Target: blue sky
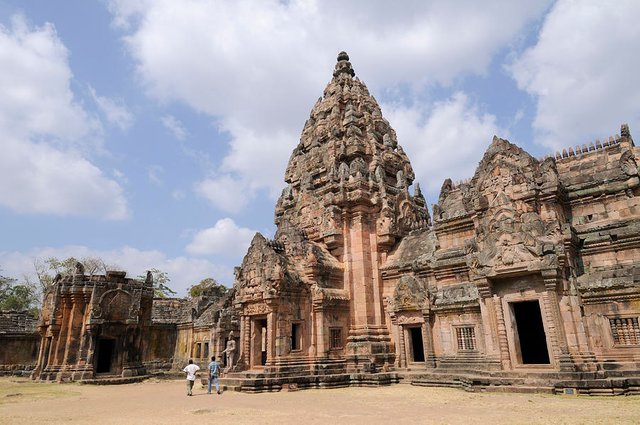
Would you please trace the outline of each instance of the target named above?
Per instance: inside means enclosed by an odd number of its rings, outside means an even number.
[[[204,1],[16,1],[0,0],[0,239],[0,273],[18,278],[32,272],[35,259],[97,256],[134,277],[153,267],[166,271],[179,294],[208,276],[229,285],[255,231],[273,236],[273,207],[282,188],[286,163],[312,107],[330,79],[338,51],[348,51],[357,76],[365,82],[398,135],[430,204],[435,203],[444,178],[469,179],[494,134],[516,143],[537,157],[618,133],[621,123],[629,123],[633,135],[640,126],[640,29],[637,24],[640,2],[620,0],[614,8],[602,1],[515,2],[511,1]]]

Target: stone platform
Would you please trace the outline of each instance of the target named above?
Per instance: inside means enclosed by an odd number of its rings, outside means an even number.
[[[348,373],[313,375],[270,376],[260,373],[246,372],[244,373],[230,373],[219,379],[219,383],[224,389],[251,393],[274,392],[285,390],[309,389],[314,388],[336,388],[353,386],[372,387],[395,384],[399,382],[399,377],[397,373],[393,372],[371,373]]]
[[[152,375],[142,375],[138,376],[127,377],[115,376],[108,376],[91,379],[78,380],[77,382],[80,384],[95,385],[110,385],[127,384],[141,382],[152,377]]]
[[[457,388],[472,392],[503,392],[540,393],[574,395],[640,395],[640,375],[630,372],[610,372],[604,371],[592,372],[502,372],[462,371],[453,372],[427,371],[403,371],[398,373],[401,383],[429,387],[448,387]]]

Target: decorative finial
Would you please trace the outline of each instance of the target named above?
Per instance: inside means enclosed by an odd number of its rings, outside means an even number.
[[[354,78],[355,73],[349,61],[349,55],[343,51],[338,54],[337,59],[337,63],[333,75],[334,77],[338,77],[341,74],[346,74]]]
[[[423,197],[421,189],[419,183],[416,183],[415,186],[414,193],[414,197],[421,198]]]
[[[630,136],[630,132],[628,124],[622,124],[621,127],[620,135],[623,137],[625,137],[629,138]]]

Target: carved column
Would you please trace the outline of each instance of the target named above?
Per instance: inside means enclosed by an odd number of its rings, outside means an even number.
[[[501,300],[496,294],[493,298],[493,303],[495,308],[497,323],[498,336],[498,340],[500,351],[500,358],[503,370],[510,370],[512,366],[511,365],[506,325],[505,324],[504,315]]]
[[[60,303],[61,317],[60,323],[56,337],[55,348],[53,359],[53,364],[58,368],[62,367],[64,363],[65,350],[69,324],[69,307],[70,301],[68,295],[63,295]]]
[[[499,334],[497,320],[498,314],[496,310],[495,304],[500,302],[500,299],[492,297],[492,291],[490,283],[486,278],[476,281],[480,298],[479,303],[482,320],[485,345],[487,352],[487,357],[493,357],[492,361],[501,362],[502,360],[500,346],[498,335]]]
[[[48,372],[55,372],[59,369],[59,364],[57,360],[57,357],[60,340],[60,325],[56,324],[49,325],[49,331],[51,335],[51,341],[49,345],[49,349],[48,358],[47,364],[45,368]],[[55,373],[51,375],[47,375],[47,379],[55,379]]]
[[[324,311],[321,305],[317,307],[314,306],[315,330],[316,356],[324,358],[327,355],[328,349],[327,333],[325,332],[325,328]]]
[[[240,368],[241,364],[245,369],[250,367],[251,362],[250,357],[250,348],[251,328],[250,319],[247,315],[242,314],[240,318],[240,336],[239,353],[237,363]],[[220,335],[220,347],[223,347],[224,339],[222,335]],[[222,351],[225,348],[221,348]],[[242,308],[239,309],[242,311]]]
[[[431,324],[430,309],[426,308],[428,309],[423,309],[423,313],[424,323],[422,327],[423,339],[423,343],[425,358],[425,363],[427,367],[432,368],[436,367],[436,360],[435,352],[433,344],[433,337]]]
[[[276,357],[275,354],[275,341],[277,333],[276,313],[273,310],[267,314],[267,356],[266,365],[274,365]]]
[[[83,375],[83,378],[89,378],[95,376],[94,362],[95,352],[97,341],[98,325],[88,324],[85,326],[86,330],[85,334],[87,339],[86,358],[87,366]]]
[[[90,342],[90,337],[87,332],[86,326],[80,326],[80,344],[78,352],[78,364],[86,367],[88,362],[87,349],[88,345]],[[90,303],[91,295],[90,293],[84,293],[82,303],[83,301],[83,307],[82,324],[86,323],[90,320],[91,312]]]
[[[543,271],[543,277],[546,291],[542,296],[544,304],[544,311],[548,329],[550,334],[549,337],[552,346],[553,354],[556,359],[561,370],[566,371],[573,371],[575,368],[570,356],[562,319],[559,307],[559,302],[557,294],[558,280],[557,272],[554,270],[550,271]]]

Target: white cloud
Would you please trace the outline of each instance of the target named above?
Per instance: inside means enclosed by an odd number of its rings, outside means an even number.
[[[101,111],[105,116],[108,122],[115,125],[124,131],[128,129],[132,124],[134,119],[132,114],[128,109],[123,99],[113,99],[97,95],[97,94],[94,88],[90,86],[89,90],[92,97]]]
[[[471,177],[495,134],[507,139],[508,131],[497,126],[495,116],[481,112],[477,105],[473,104],[463,92],[457,92],[449,99],[433,104],[431,110],[421,106],[383,105],[383,112],[396,129],[400,143],[409,157],[416,176],[416,180],[426,192],[430,203],[436,203],[443,180],[451,177],[454,181]]]
[[[162,252],[155,250],[141,250],[127,246],[111,250],[94,250],[84,246],[65,246],[56,248],[35,248],[28,252],[0,252],[0,265],[4,276],[20,278],[26,274],[34,278],[34,260],[52,257],[64,259],[72,256],[79,259],[87,257],[94,257],[101,258],[106,264],[116,266],[121,270],[127,271],[127,276],[135,278],[146,273],[148,269],[156,268],[167,273],[170,279],[169,287],[178,293],[178,296],[185,296],[189,287],[199,282],[206,277],[213,277],[219,282],[231,286],[233,282],[233,267],[222,264],[213,263],[205,259],[199,259],[182,256],[171,257]]]
[[[227,212],[234,213],[241,211],[249,202],[253,194],[246,182],[237,179],[230,175],[221,175],[220,177],[208,178],[196,184],[194,188],[195,193],[208,200],[211,204],[219,209]]]
[[[0,204],[20,213],[51,214],[63,216],[76,215],[99,217],[110,220],[121,220],[129,217],[129,213],[122,189],[118,183],[108,178],[96,167],[88,161],[76,154],[57,150],[43,143],[33,143],[11,139],[3,139],[3,153],[0,157]]]
[[[187,132],[182,123],[177,119],[171,115],[167,115],[161,118],[162,124],[173,134],[176,139],[180,141],[184,141],[187,136]]]
[[[134,8],[128,1],[111,1],[110,6],[115,22],[125,33],[124,41],[137,66],[138,72],[149,95],[165,102],[177,101],[216,119],[221,130],[230,134],[230,151],[224,159],[221,175],[209,176],[200,187],[220,186],[231,178],[242,183],[246,189],[241,198],[224,202],[229,211],[264,189],[274,198],[283,184],[282,174],[291,151],[297,143],[303,123],[316,99],[330,78],[336,54],[341,50],[349,51],[357,73],[362,70],[362,78],[378,92],[405,82],[417,91],[432,83],[446,84],[462,74],[485,72],[494,54],[508,43],[526,24],[544,11],[547,2],[431,2],[419,1],[403,2],[402,8],[393,3],[325,1],[279,1],[241,2],[183,1],[179,6],[168,0],[137,2]]]
[[[640,3],[633,0],[617,0],[614,6],[606,2],[561,0],[556,3],[546,18],[536,45],[524,52],[509,69],[520,87],[536,98],[537,110],[534,125],[538,142],[546,146],[558,149],[575,144],[582,144],[617,131],[621,123],[628,122],[632,130],[640,126],[640,58],[636,53],[640,45],[640,28],[637,24],[637,18],[640,14]]]
[[[21,213],[92,216],[108,219],[123,219],[129,216],[123,190],[117,182],[109,178],[82,154],[101,149],[100,124],[77,103],[70,88],[72,75],[68,65],[68,53],[51,24],[31,30],[20,15],[12,19],[12,28],[0,25],[0,124],[3,151],[0,157],[0,205]]]
[[[236,224],[231,218],[224,218],[217,221],[214,226],[197,232],[190,243],[186,248],[188,253],[200,255],[221,255],[233,258],[242,257],[246,252],[256,231],[247,228],[239,227]]]

